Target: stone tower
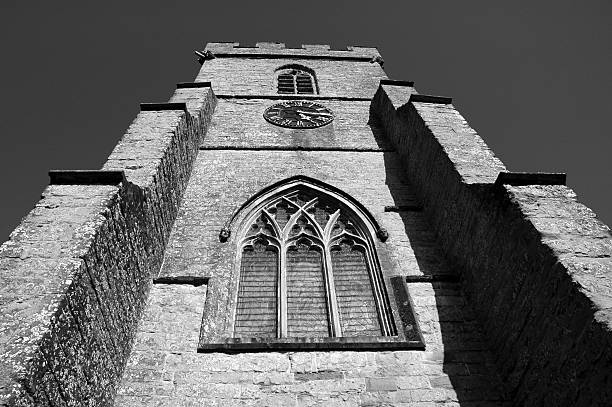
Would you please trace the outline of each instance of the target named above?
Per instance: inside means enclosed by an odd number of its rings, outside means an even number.
[[[312,406],[543,406],[605,406],[612,398],[612,242],[608,228],[564,186],[565,174],[509,173],[446,97],[419,95],[411,82],[387,79],[377,49],[357,46],[341,51],[317,44],[292,49],[276,42],[241,48],[238,43],[210,43],[198,54],[202,67],[194,82],[180,84],[168,103],[146,103],[100,171],[50,171],[51,182],[35,207],[0,248],[0,405],[13,406]]]

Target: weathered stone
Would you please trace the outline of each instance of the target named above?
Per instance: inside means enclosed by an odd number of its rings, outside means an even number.
[[[147,144],[127,135],[116,150],[116,154],[132,149],[127,159],[132,160],[140,154],[147,159],[148,172],[167,186],[157,192],[158,202],[166,202],[163,212],[143,209],[145,197],[153,186],[150,181],[116,186],[92,185],[53,185],[48,187],[39,203],[0,250],[0,273],[6,273],[8,283],[0,294],[2,313],[0,320],[0,354],[2,358],[0,365],[0,401],[13,405],[111,405],[149,289],[151,272],[159,267],[161,258],[155,263],[155,253],[161,254],[174,216],[202,135],[202,121],[207,123],[215,103],[203,102],[197,118],[184,117],[182,125],[177,118],[165,120],[161,114],[152,113]],[[171,131],[159,136],[160,144],[154,141],[162,121]],[[131,170],[120,165],[127,162],[119,160],[114,165],[116,169]],[[211,93],[202,92],[202,99],[214,99]],[[144,178],[134,174],[134,181]]]
[[[598,382],[610,374],[604,370],[584,370],[570,362],[584,357],[584,348],[609,349],[612,327],[604,316],[611,307],[612,289],[609,283],[612,249],[609,229],[598,221],[592,211],[575,201],[575,193],[568,188],[556,185],[494,186],[493,180],[504,168],[450,104],[442,106],[434,103],[410,103],[396,107],[398,88],[389,93],[387,85],[380,88],[370,110],[391,138],[407,169],[407,173],[425,207],[441,246],[447,257],[461,274],[472,304],[484,325],[484,333],[495,350],[497,365],[516,403],[523,405],[555,404],[590,405],[597,399],[601,404],[611,397],[609,388],[601,386],[593,393],[585,383]],[[447,331],[443,336],[452,342],[443,349],[477,349],[485,344]],[[488,397],[486,393],[471,389],[473,383],[459,379],[451,383],[455,391],[466,383],[465,400]],[[460,315],[450,310],[440,321],[461,320]],[[454,353],[450,360],[462,361],[462,355]],[[598,333],[586,340],[586,331]],[[401,89],[409,96],[411,89]],[[581,384],[575,385],[578,376]]]

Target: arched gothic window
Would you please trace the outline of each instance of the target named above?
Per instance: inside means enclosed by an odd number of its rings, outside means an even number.
[[[256,209],[246,220],[239,242],[239,256],[240,272],[233,334],[233,338],[298,338],[369,337],[392,336],[396,333],[373,243],[372,232],[360,216],[341,200],[319,191],[302,186],[289,189],[259,204]]]
[[[316,79],[313,72],[304,67],[296,66],[292,66],[279,69],[277,73],[277,92],[280,94],[317,94],[317,89]]]

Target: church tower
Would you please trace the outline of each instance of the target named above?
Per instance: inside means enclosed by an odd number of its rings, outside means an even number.
[[[377,49],[357,46],[335,51],[325,44],[288,48],[282,43],[259,43],[253,48],[234,43],[210,43],[197,54],[202,67],[194,81],[180,84],[168,103],[145,103],[101,170],[50,171],[51,181],[39,202],[0,248],[0,406],[428,406],[603,405],[612,398],[612,241],[608,228],[565,187],[565,174],[509,172],[446,97],[418,94],[412,82],[387,79]]]

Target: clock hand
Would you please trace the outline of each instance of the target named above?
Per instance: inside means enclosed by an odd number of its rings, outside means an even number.
[[[302,120],[306,120],[312,123],[314,123],[314,121],[309,117],[301,113],[299,113],[301,121]]]
[[[331,117],[331,114],[319,112],[311,112],[299,110],[295,110],[296,112],[300,114],[313,115],[329,117]]]

